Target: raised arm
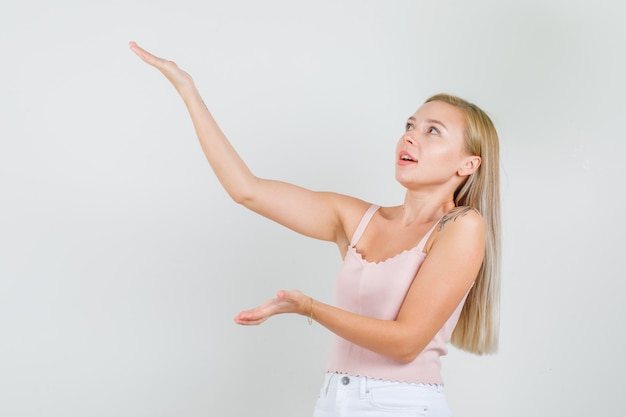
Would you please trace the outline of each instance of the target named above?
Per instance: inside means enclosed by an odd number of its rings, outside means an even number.
[[[352,227],[350,219],[357,219],[367,205],[359,200],[334,193],[316,192],[283,182],[263,179],[254,176],[223,133],[209,111],[202,99],[190,75],[179,68],[174,62],[157,57],[131,42],[130,47],[142,60],[159,70],[173,85],[183,100],[190,115],[203,152],[221,184],[233,200],[258,213],[298,232],[311,237],[335,242],[342,247],[347,244],[347,231]]]
[[[315,300],[297,291],[279,291],[277,298],[269,301],[255,309],[240,313],[235,319],[238,324],[247,325],[259,324],[276,313],[297,313],[312,318],[339,336],[360,346],[401,362],[411,362],[426,346],[443,326],[471,287],[480,268],[484,254],[484,227],[481,216],[474,210],[466,215],[448,223],[431,237],[431,245],[426,259],[419,270],[407,294],[397,318],[393,320],[381,320],[352,313]]]

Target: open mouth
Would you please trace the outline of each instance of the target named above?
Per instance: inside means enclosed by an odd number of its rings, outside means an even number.
[[[415,158],[407,152],[405,151],[401,151],[399,155],[399,162],[402,163],[416,163],[418,162],[416,158]]]

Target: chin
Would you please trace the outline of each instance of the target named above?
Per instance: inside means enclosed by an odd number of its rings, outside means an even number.
[[[396,169],[394,176],[396,180],[397,181],[401,183],[408,181],[410,181],[414,175],[413,173],[413,176],[405,170]]]
[[[410,181],[406,178],[404,178],[398,175],[396,175],[395,178],[396,182],[405,188],[409,188],[409,187],[412,183],[412,181]]]

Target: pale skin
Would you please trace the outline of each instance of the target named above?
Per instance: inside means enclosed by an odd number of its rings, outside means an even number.
[[[403,206],[381,207],[374,216],[356,246],[356,250],[368,261],[380,262],[415,246],[438,220],[443,219],[427,241],[424,250],[428,254],[407,293],[396,320],[382,320],[356,314],[313,299],[299,291],[279,290],[276,297],[255,308],[240,312],[235,318],[236,324],[257,326],[276,314],[293,313],[310,317],[337,335],[351,342],[400,362],[410,362],[420,353],[445,323],[471,287],[481,266],[485,249],[484,222],[477,211],[466,207],[454,207],[453,192],[481,165],[480,157],[466,153],[464,145],[465,120],[462,112],[452,105],[435,101],[423,105],[408,119],[405,129],[396,146],[395,158],[396,180],[406,188]],[[187,108],[204,154],[223,187],[234,201],[301,234],[318,239],[335,242],[342,257],[346,254],[351,237],[370,203],[349,196],[327,192],[317,192],[283,182],[255,177],[223,133],[205,105],[190,76],[173,62],[157,57],[131,42],[130,47],[141,59],[161,72],[179,93]]]

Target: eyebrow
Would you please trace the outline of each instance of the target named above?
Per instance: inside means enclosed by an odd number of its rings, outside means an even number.
[[[442,122],[438,120],[434,119],[425,119],[424,122],[428,124],[437,124],[441,126],[445,129],[448,130],[445,124]],[[407,120],[416,121],[416,118],[412,116],[410,116]]]

